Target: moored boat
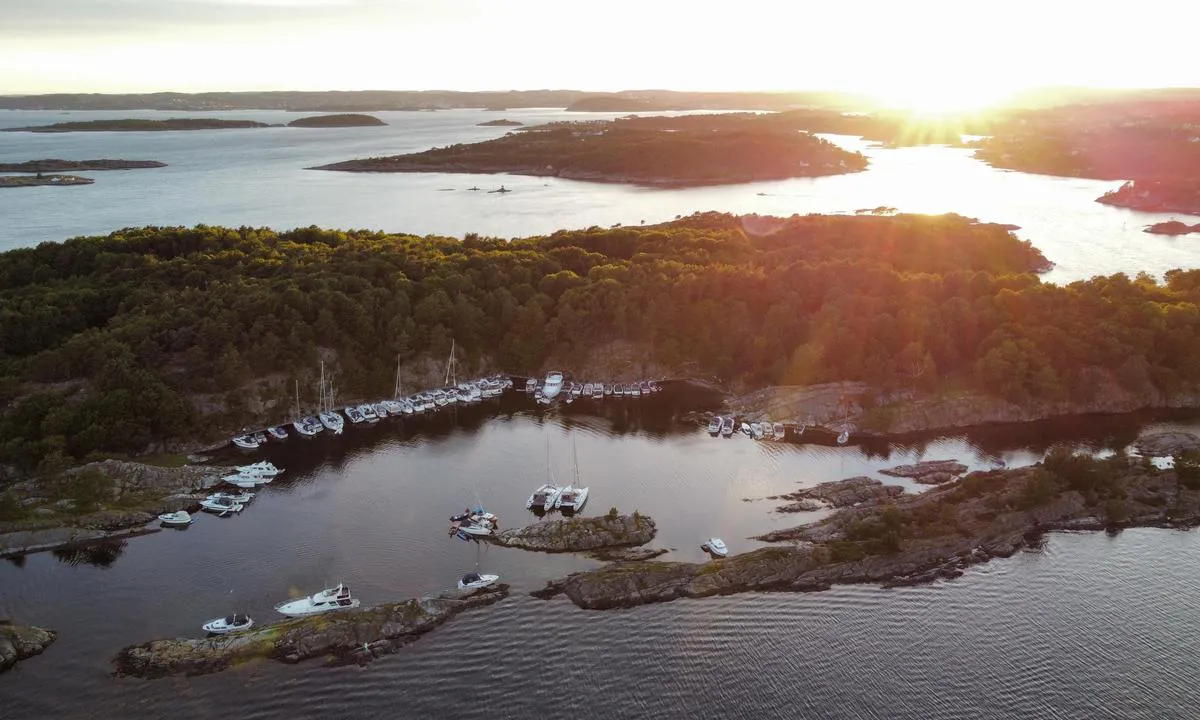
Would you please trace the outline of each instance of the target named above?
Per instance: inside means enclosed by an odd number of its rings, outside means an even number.
[[[732,436],[734,431],[734,421],[733,416],[722,418],[722,425],[720,433],[723,437],[727,438]]]
[[[235,613],[228,616],[216,619],[204,624],[201,628],[205,631],[214,634],[226,634],[250,629],[254,624],[252,619],[248,615]]]
[[[544,382],[542,386],[542,393],[544,398],[551,401],[563,390],[564,378],[562,371],[552,371],[547,374]]]
[[[158,515],[158,519],[164,526],[177,528],[186,527],[194,522],[194,517],[190,515],[187,511],[181,510],[176,512],[162,514]]]
[[[207,498],[211,500],[222,498],[226,498],[236,504],[246,505],[255,498],[256,494],[252,492],[246,492],[242,491],[237,493],[225,492],[212,493]]]
[[[375,424],[380,420],[380,416],[376,412],[373,405],[364,403],[358,406],[358,409],[365,422],[369,424]]]
[[[705,551],[717,557],[725,558],[728,554],[728,550],[724,542],[720,538],[714,537],[708,540],[702,547]]]
[[[532,510],[549,510],[554,508],[558,500],[560,489],[548,483],[546,483],[535,490],[528,499],[526,507]]]
[[[248,465],[235,467],[239,473],[243,474],[260,476],[265,477],[273,477],[285,472],[269,461],[261,461]]]
[[[231,442],[239,449],[249,451],[255,450],[259,448],[261,444],[256,435],[252,434],[247,434],[233,437]]]
[[[499,580],[499,576],[492,574],[481,574],[472,572],[465,575],[458,581],[458,589],[462,591],[482,589],[491,585]]]
[[[785,439],[786,433],[786,428],[784,424],[780,422],[774,422],[773,425],[773,432],[775,439],[781,440]]]
[[[267,434],[270,439],[278,441],[283,441],[288,439],[289,435],[285,427],[281,426],[268,427]]]
[[[307,597],[296,600],[284,602],[275,605],[274,609],[284,615],[290,617],[304,617],[339,610],[356,608],[361,604],[358,599],[351,596],[349,587],[343,584],[339,584],[333,588],[328,588]]]
[[[232,513],[240,513],[244,507],[242,504],[233,502],[232,500],[226,497],[210,497],[200,502],[200,506],[203,510],[221,515]]]
[[[713,416],[710,421],[707,427],[707,432],[713,435],[719,434],[722,428],[723,422],[722,418],[719,416]]]

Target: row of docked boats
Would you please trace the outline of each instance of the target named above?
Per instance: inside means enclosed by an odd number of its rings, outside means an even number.
[[[238,490],[222,491],[212,493],[199,502],[200,509],[223,517],[239,513],[254,499],[255,493],[249,490],[269,483],[285,471],[266,461],[236,467],[237,472],[221,478],[226,484],[234,486]],[[175,528],[186,528],[194,522],[196,517],[184,510],[161,514],[157,517],[163,526]]]
[[[624,383],[603,382],[567,381],[562,371],[551,371],[541,382],[536,378],[528,378],[524,389],[526,393],[532,395],[539,404],[550,405],[560,398],[568,404],[580,399],[601,400],[607,397],[625,398],[637,398],[661,392],[662,388],[655,380],[643,380]]]
[[[709,434],[715,436],[730,437],[738,432],[756,440],[785,440],[788,435],[788,428],[783,423],[767,421],[755,422],[739,422],[732,416],[725,416],[715,415],[710,420],[706,429]],[[809,427],[809,423],[802,423],[793,426],[791,432],[794,437],[802,437]],[[848,428],[842,428],[836,439],[837,444],[842,445],[846,444],[850,438],[850,432]]]

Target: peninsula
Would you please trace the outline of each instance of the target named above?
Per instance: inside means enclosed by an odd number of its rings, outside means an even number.
[[[1121,454],[1101,461],[1059,449],[1037,466],[1012,470],[975,473],[917,495],[888,494],[839,511],[811,525],[768,533],[757,540],[784,544],[705,563],[679,563],[652,561],[618,563],[556,581],[534,595],[543,598],[562,593],[583,609],[602,609],[757,590],[813,591],[844,583],[912,584],[961,575],[964,567],[996,557],[1007,557],[1051,531],[1114,529],[1137,526],[1187,527],[1200,523],[1200,466],[1194,458],[1177,456],[1174,470],[1158,470],[1151,462]]]
[[[371,115],[351,113],[336,114],[299,118],[288,123],[287,127],[326,128],[374,126],[387,126],[385,122]]]
[[[1197,170],[1198,177],[1187,180],[1139,180],[1126,182],[1120,187],[1106,193],[1096,201],[1100,203],[1148,212],[1161,212],[1200,215],[1200,170]],[[1154,232],[1178,230],[1178,226],[1167,224],[1159,224]],[[1166,232],[1163,234],[1180,234],[1176,232]]]
[[[207,118],[178,118],[159,120],[133,118],[125,119],[62,122],[49,125],[12,128],[3,128],[7,132],[64,133],[69,132],[171,131],[260,128],[271,127],[268,123],[246,120],[231,120]]]
[[[83,160],[42,159],[11,163],[0,163],[0,172],[13,173],[34,173],[84,171],[98,171],[155,168],[166,167],[165,163],[154,161],[110,159]]]
[[[809,134],[780,129],[769,117],[740,113],[735,115],[561,123],[534,127],[483,142],[435,148],[419,153],[339,162],[313,169],[359,172],[414,172],[503,173],[667,187],[680,187],[750,182],[760,180],[840,174],[865,170],[867,158]]]

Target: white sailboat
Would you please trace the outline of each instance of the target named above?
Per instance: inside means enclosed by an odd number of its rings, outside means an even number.
[[[566,487],[562,488],[556,502],[556,507],[564,512],[578,512],[586,502],[589,492],[589,487],[578,487],[579,473],[576,448],[573,440],[572,446],[573,454],[573,479]]]
[[[554,509],[558,502],[561,489],[552,483],[550,459],[550,445],[549,440],[547,436],[546,461],[546,482],[532,493],[527,503],[526,509],[548,511]]]
[[[335,435],[341,435],[344,431],[344,421],[342,417],[333,407],[333,400],[334,392],[331,381],[327,389],[325,381],[324,364],[322,361],[320,381],[321,408],[318,416],[322,426]]]

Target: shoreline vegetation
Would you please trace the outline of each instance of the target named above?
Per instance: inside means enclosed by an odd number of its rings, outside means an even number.
[[[48,175],[39,174],[35,176],[0,176],[0,188],[9,188],[43,186],[73,186],[94,184],[94,179],[81,176],[56,174]]]
[[[866,158],[809,134],[798,132],[777,117],[741,113],[725,115],[697,115],[684,117],[624,118],[616,120],[553,123],[528,128],[487,141],[433,148],[419,153],[344,161],[309,169],[354,172],[407,172],[500,173],[665,187],[684,187],[751,182],[761,180],[819,176],[862,171],[868,166]]]
[[[0,129],[0,131],[7,132],[59,133],[74,132],[96,132],[189,131],[199,130],[260,128],[273,127],[270,124],[247,120],[234,120],[207,118],[175,118],[159,120],[134,118],[120,119],[64,122],[47,125]]]
[[[754,539],[782,544],[704,563],[648,561],[616,563],[551,582],[533,595],[545,599],[564,593],[578,607],[597,610],[751,591],[816,591],[846,583],[879,583],[889,587],[960,577],[967,566],[1010,556],[1024,547],[1036,546],[1047,532],[1148,527],[1188,528],[1200,523],[1200,464],[1193,453],[1177,456],[1174,470],[1160,470],[1147,460],[1120,453],[1102,461],[1061,449],[1052,451],[1042,463],[1026,468],[977,472],[919,494],[887,493],[840,510],[821,521],[787,530],[774,531]]]
[[[111,159],[83,160],[41,159],[21,162],[0,163],[0,172],[9,173],[36,173],[78,171],[98,171],[157,168],[166,167],[166,164],[158,161]]]

